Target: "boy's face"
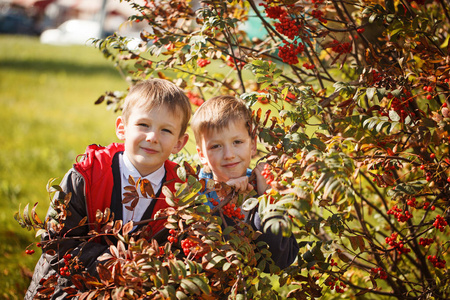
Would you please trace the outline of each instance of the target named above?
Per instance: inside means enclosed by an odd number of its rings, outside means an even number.
[[[216,181],[226,182],[231,179],[237,178],[245,175],[246,171],[250,164],[252,156],[256,153],[256,140],[251,138],[246,127],[244,122],[235,121],[230,123],[228,127],[218,130],[213,130],[202,135],[201,141],[197,142],[197,149],[201,162],[210,167]]]
[[[169,158],[170,154],[178,153],[184,146],[188,140],[188,134],[180,135],[182,118],[176,116],[176,112],[173,112],[164,107],[152,109],[147,112],[138,107],[132,108],[127,124],[121,116],[116,119],[116,134],[119,139],[124,141],[127,154],[129,159],[142,176],[146,176],[152,173],[162,166],[165,160]]]

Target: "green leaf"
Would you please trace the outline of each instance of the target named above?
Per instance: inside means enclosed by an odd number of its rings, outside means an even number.
[[[226,258],[220,255],[215,255],[217,256],[214,256],[209,260],[207,266],[206,264],[206,269],[211,269],[215,267],[218,263],[225,259]]]
[[[181,287],[186,290],[189,294],[200,294],[200,290],[196,284],[192,281],[190,280],[193,278],[183,278],[181,281]]]
[[[374,96],[376,89],[377,88],[368,88],[366,91],[366,93],[368,100],[372,100]]]
[[[205,277],[193,277],[192,280],[200,289],[204,294],[210,294],[211,292],[211,287],[208,285],[207,280]]]
[[[440,46],[441,49],[447,48],[449,44],[450,36],[450,35],[447,35],[446,39],[445,40]]]
[[[176,262],[178,270],[182,275],[183,278],[187,276],[187,273],[186,266],[182,261],[178,260]]]
[[[373,22],[377,19],[378,15],[374,13],[369,17],[369,23],[375,23]]]
[[[223,235],[229,235],[235,228],[231,226],[226,227],[223,231]]]
[[[226,264],[225,262],[222,268],[222,269],[225,273],[231,266],[231,263],[230,262],[226,262]]]
[[[246,211],[250,211],[251,210],[258,205],[259,201],[257,198],[250,198],[246,200],[245,201],[242,206],[242,209]]]
[[[46,230],[44,229],[40,229],[36,231],[35,237],[41,236],[42,234],[46,233]]]
[[[169,262],[169,268],[173,278],[177,278],[179,277],[179,273],[177,268],[170,259]]]
[[[172,299],[176,299],[176,292],[175,288],[171,285],[168,285],[164,287],[164,290],[167,292],[168,298]]]
[[[179,290],[177,290],[176,293],[176,298],[182,300],[188,300],[190,299],[186,294]]]
[[[177,175],[181,181],[185,182],[186,180],[186,175],[187,177],[186,170],[184,167],[181,166],[177,168]]]

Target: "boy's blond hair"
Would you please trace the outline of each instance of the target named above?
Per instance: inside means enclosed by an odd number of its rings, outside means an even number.
[[[203,135],[213,130],[219,130],[228,127],[231,122],[240,121],[244,122],[248,130],[250,136],[252,136],[251,131],[251,110],[246,105],[244,101],[232,96],[216,96],[203,103],[196,111],[191,121],[191,126],[196,140],[197,146],[200,142]]]
[[[174,113],[175,116],[180,116],[182,118],[180,136],[185,133],[192,113],[191,105],[189,99],[185,94],[184,91],[173,83],[167,80],[155,78],[142,81],[133,86],[126,97],[124,103],[122,114],[125,123],[127,123],[131,112],[133,108],[140,108],[147,111],[157,108],[165,107]]]

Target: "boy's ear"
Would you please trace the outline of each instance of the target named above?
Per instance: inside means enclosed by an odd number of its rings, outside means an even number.
[[[173,148],[171,153],[174,154],[179,153],[177,152],[181,151],[188,141],[189,137],[190,136],[186,133],[180,137],[179,138],[176,144]]]
[[[201,147],[197,146],[196,147],[196,148],[200,161],[203,165],[208,165],[207,159],[204,153],[203,152]]]
[[[256,155],[257,153],[257,138],[256,135],[253,139],[252,137],[251,148],[251,155],[252,157]]]
[[[124,141],[125,139],[125,124],[123,119],[122,116],[118,116],[120,117],[117,117],[115,127],[116,135],[118,139]]]

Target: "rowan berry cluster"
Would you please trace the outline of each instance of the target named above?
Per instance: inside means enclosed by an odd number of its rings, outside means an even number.
[[[425,92],[431,93],[430,94],[428,94],[426,98],[427,100],[431,100],[433,97],[433,95],[431,94],[433,92],[433,87],[431,86],[424,86],[423,89]]]
[[[426,210],[428,209],[430,205],[430,203],[426,201],[426,203],[425,201],[422,208],[425,210]],[[430,207],[430,208],[433,212],[435,210],[435,206],[434,205]],[[429,181],[428,179],[426,180]],[[426,176],[428,177],[428,175]]]
[[[412,207],[416,207],[416,199],[415,197],[411,197],[411,198],[407,200],[406,204]]]
[[[170,236],[168,236],[167,240],[171,243],[176,243],[178,241],[177,236],[177,231],[173,229],[170,229],[169,232]]]
[[[181,244],[184,254],[187,256],[194,252],[194,251],[191,250],[195,250],[195,247],[199,244],[189,239],[185,239],[181,241]],[[203,256],[201,253],[196,253],[194,257],[195,259],[200,258]],[[198,252],[199,251],[195,251],[196,252]]]
[[[346,284],[343,282],[338,282],[338,278],[336,277],[328,277],[325,283],[326,285],[330,287],[331,290],[336,290],[337,293],[343,293],[345,288],[346,288]]]
[[[435,268],[444,269],[446,265],[446,261],[436,257],[436,255],[428,255],[427,259],[432,263]]]
[[[236,71],[238,65],[238,67],[242,67],[246,64],[244,61],[238,60],[237,60],[236,64],[235,61],[231,56],[227,56],[227,62],[226,64],[231,67],[235,69]]]
[[[316,67],[312,64],[310,64],[305,62],[303,65],[303,67],[305,67],[307,69],[313,69]]]
[[[24,252],[28,255],[31,255],[35,253],[35,250],[31,249],[28,249]]]
[[[350,53],[352,49],[352,45],[350,42],[346,42],[342,43],[336,40],[333,40],[332,44],[331,42],[331,47],[332,51],[340,54],[349,53]]]
[[[258,5],[266,7],[265,8],[266,16],[269,18],[273,19],[277,19],[279,18],[287,15],[287,12],[283,7],[279,6],[271,6],[271,7],[265,4],[261,3]]]
[[[398,205],[394,205],[392,208],[387,211],[387,214],[390,215],[394,215],[394,217],[396,217],[398,222],[405,222],[412,218],[412,214],[407,210],[404,211],[396,206]]]
[[[396,241],[398,236],[398,233],[392,233],[390,237],[386,237],[385,240],[386,243],[392,247],[389,249],[395,249],[400,255],[406,253],[408,253],[412,250],[410,249],[405,247],[403,242],[402,241],[398,242]]]
[[[204,103],[204,101],[199,95],[194,93],[190,91],[188,91],[187,90],[186,95],[189,99],[191,103],[197,106],[199,106]]]
[[[71,273],[70,272],[68,266],[63,266],[65,267],[62,267],[59,269],[61,277],[62,276],[70,276]]]
[[[289,17],[285,16],[278,19],[280,23],[275,23],[275,27],[278,32],[284,35],[290,39],[293,40],[299,35],[300,27],[298,26],[297,25],[295,20]]]
[[[334,261],[334,259],[331,259],[330,264],[331,267],[336,266],[337,266],[337,262]]]
[[[326,14],[321,10],[312,10],[311,15],[312,17],[317,19],[319,22],[327,24],[327,20],[322,17]]]
[[[388,277],[386,272],[380,267],[376,268],[371,268],[371,272],[373,273],[374,277],[379,277],[379,278],[384,280]]]
[[[303,52],[304,50],[304,46],[302,43],[298,43],[298,47],[295,43],[290,43],[284,42],[286,43],[282,46],[277,47],[279,51],[278,55],[282,60],[285,64],[286,63],[293,65],[297,64],[299,61],[297,56]]]
[[[432,238],[420,238],[419,242],[419,246],[420,245],[424,247],[425,247],[433,243],[434,241],[434,239]]]
[[[224,215],[225,215],[231,218],[236,218],[241,220],[244,219],[245,216],[241,213],[241,209],[240,207],[236,207],[236,204],[234,203],[229,203],[222,207],[223,211]]]
[[[439,214],[438,216],[437,214],[436,219],[433,224],[433,226],[441,232],[443,232],[445,227],[446,226],[448,225],[446,220],[442,217]]]
[[[266,179],[266,183],[270,185],[273,181],[274,180],[274,176],[271,172],[269,163],[264,166],[263,172],[262,170],[261,175]]]
[[[197,65],[202,68],[206,66],[211,63],[208,59],[205,59],[201,58],[197,60]]]
[[[61,276],[70,276],[70,274],[71,274],[68,266],[69,266],[72,255],[70,254],[65,254],[63,257],[65,265],[66,266],[61,267],[59,270]]]
[[[381,74],[382,73],[377,72],[376,70],[372,70],[371,72],[373,84],[375,84],[381,81],[383,78]]]

